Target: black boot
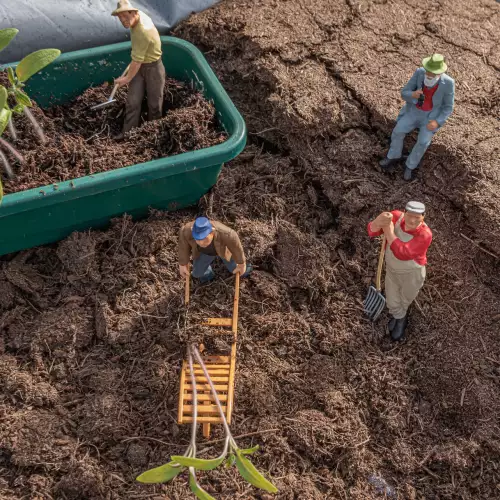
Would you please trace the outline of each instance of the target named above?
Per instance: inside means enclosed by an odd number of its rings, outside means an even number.
[[[403,339],[408,322],[408,318],[406,315],[404,318],[398,319],[396,320],[395,325],[391,333],[391,339],[394,341],[398,341]]]
[[[390,159],[386,157],[379,161],[379,163],[380,167],[385,171],[389,170],[393,165],[397,163],[401,159]]]
[[[388,328],[389,332],[392,332],[396,324],[396,318],[392,317],[391,318],[388,323]]]
[[[403,177],[405,181],[412,181],[415,176],[415,170],[410,169],[407,167],[405,167],[405,169]]]

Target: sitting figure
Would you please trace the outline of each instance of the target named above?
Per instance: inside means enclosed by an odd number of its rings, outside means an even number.
[[[191,254],[193,258],[193,268],[192,275],[203,283],[210,281],[215,277],[211,264],[217,256],[221,258],[228,270],[233,274],[238,272],[242,278],[248,276],[252,270],[251,265],[247,265],[243,249],[239,237],[235,231],[219,222],[211,221],[205,217],[199,217],[193,222],[187,223],[180,229],[179,238],[179,268],[181,276],[185,278],[188,272],[188,266]]]
[[[407,134],[418,128],[419,132],[417,141],[406,161],[406,167],[404,173],[404,180],[410,181],[424,154],[430,144],[435,133],[441,128],[452,113],[454,106],[455,81],[445,73],[447,66],[442,55],[434,54],[422,60],[423,67],[417,69],[409,81],[402,90],[401,94],[406,103],[399,114],[396,125],[392,132],[390,148],[386,157],[379,162],[383,170],[387,170],[395,163],[402,159],[402,155],[404,139]]]

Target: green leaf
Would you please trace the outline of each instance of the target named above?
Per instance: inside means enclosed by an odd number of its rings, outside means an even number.
[[[15,36],[20,31],[14,28],[7,28],[5,29],[1,29],[0,32],[0,51],[7,47]]]
[[[204,490],[201,487],[198,483],[194,474],[190,472],[189,479],[189,484],[191,489],[196,496],[199,500],[217,500],[209,494]]]
[[[171,458],[173,462],[178,463],[186,467],[193,467],[198,470],[202,470],[206,471],[208,470],[212,470],[219,466],[224,460],[225,456],[220,457],[215,459],[207,460],[200,459],[187,457],[183,456],[172,456]]]
[[[258,445],[254,446],[254,447],[246,449],[241,449],[239,450],[241,454],[246,455],[250,455],[254,453],[259,450],[260,446]]]
[[[22,104],[18,104],[11,110],[15,113],[18,114],[22,114],[25,106],[21,105]]]
[[[2,135],[4,131],[7,126],[12,114],[12,112],[8,109],[4,108],[0,110],[0,136]]]
[[[150,484],[163,483],[167,482],[171,480],[181,473],[185,468],[181,466],[173,466],[174,462],[170,462],[156,468],[151,469],[143,473],[136,478],[138,482]]]
[[[226,465],[227,468],[232,467],[235,463],[236,459],[235,455],[231,453],[228,458],[225,465]]]
[[[30,107],[32,106],[32,103],[28,95],[21,91],[17,89],[14,92],[15,97],[16,101],[19,105]]]
[[[60,56],[61,51],[57,49],[43,49],[32,53],[22,59],[16,68],[16,75],[21,82],[25,82],[32,76],[41,70]]]
[[[8,95],[7,89],[4,86],[0,85],[0,109],[4,109],[6,107]]]
[[[10,65],[7,69],[9,82],[13,85],[15,84],[15,76],[14,71]]]
[[[276,487],[262,475],[248,459],[244,457],[240,450],[236,450],[236,465],[240,473],[245,480],[254,486],[255,486],[271,493],[275,493],[278,491]]]

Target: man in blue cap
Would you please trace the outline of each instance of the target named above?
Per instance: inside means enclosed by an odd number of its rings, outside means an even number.
[[[187,223],[180,229],[178,254],[179,258],[179,269],[182,277],[186,277],[191,255],[193,259],[193,277],[199,278],[201,282],[207,282],[213,279],[215,275],[211,267],[211,263],[218,256],[222,259],[227,269],[232,273],[239,273],[243,278],[251,273],[251,266],[247,265],[244,253],[239,237],[235,231],[219,222],[211,221],[205,217],[199,217],[193,222]]]
[[[419,129],[417,141],[406,161],[406,167],[404,173],[404,180],[410,181],[424,154],[430,144],[435,133],[442,127],[453,111],[454,103],[455,81],[445,73],[447,66],[442,55],[437,54],[423,59],[421,68],[417,69],[409,81],[402,90],[401,94],[406,103],[399,114],[396,125],[392,132],[390,148],[386,157],[379,162],[383,171],[391,168],[393,164],[401,160],[404,140],[405,136],[414,130]]]

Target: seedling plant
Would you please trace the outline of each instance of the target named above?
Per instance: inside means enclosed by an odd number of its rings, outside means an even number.
[[[3,150],[7,151],[21,163],[25,161],[23,157],[8,141],[1,137],[4,132],[8,127],[10,136],[13,140],[17,140],[17,132],[13,120],[13,114],[25,114],[42,144],[47,142],[42,128],[30,110],[33,104],[29,96],[25,92],[24,87],[29,78],[57,59],[61,53],[59,49],[43,49],[34,52],[23,58],[14,70],[10,67],[6,68],[10,87],[0,86],[0,160],[3,165],[8,178],[13,178],[14,174],[8,159]],[[18,30],[14,28],[0,29],[0,51],[6,48],[17,35]],[[15,99],[15,106],[11,109],[8,102],[9,95]],[[0,201],[3,196],[3,188],[0,181]]]
[[[146,471],[137,477],[137,482],[155,484],[168,482],[187,469],[189,474],[189,486],[198,499],[203,500],[216,500],[200,486],[197,480],[196,471],[206,471],[213,470],[225,463],[228,468],[235,465],[243,478],[252,485],[271,493],[277,493],[277,488],[259,472],[247,457],[258,450],[258,446],[247,449],[240,449],[234,439],[228,424],[217,392],[199,351],[196,346],[192,345],[188,347],[188,362],[193,390],[192,402],[193,406],[191,434],[190,444],[183,455],[173,455],[170,462],[159,467]],[[199,364],[208,383],[220,415],[224,430],[225,438],[222,453],[216,458],[207,460],[196,458],[197,447],[196,443],[197,429],[197,401],[196,378],[193,366],[193,358]]]

